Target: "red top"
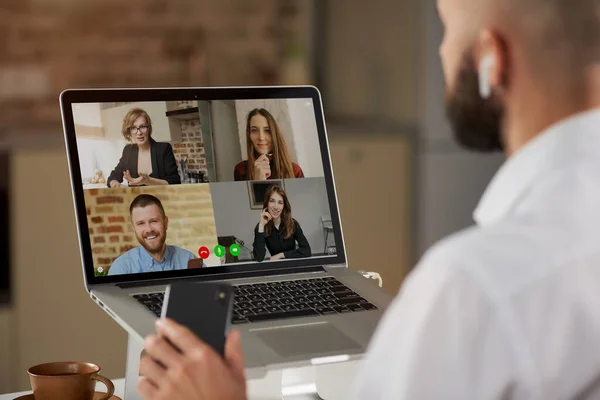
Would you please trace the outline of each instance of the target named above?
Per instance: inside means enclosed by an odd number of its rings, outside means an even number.
[[[241,181],[248,180],[247,172],[248,160],[243,160],[236,165],[234,171],[234,181]],[[302,170],[296,163],[292,163],[293,167],[294,177],[297,178],[305,178]],[[270,177],[266,179],[275,179]]]

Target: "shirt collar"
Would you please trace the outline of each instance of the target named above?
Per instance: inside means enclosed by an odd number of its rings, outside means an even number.
[[[145,248],[141,247],[140,248],[140,254],[141,252],[140,259],[141,257],[143,263],[149,266],[151,266],[155,264],[153,263],[161,264],[171,259],[172,251],[171,246],[167,245],[165,253],[162,260],[160,262],[156,262],[156,261],[148,252]]]
[[[473,215],[477,224],[481,226],[490,225],[503,219],[517,205],[527,192],[541,176],[560,168],[571,161],[577,160],[582,154],[600,145],[600,109],[581,113],[558,122],[534,138],[504,162],[486,189]]]

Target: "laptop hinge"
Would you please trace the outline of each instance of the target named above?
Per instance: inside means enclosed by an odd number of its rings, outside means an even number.
[[[312,267],[293,267],[282,269],[262,270],[239,272],[231,272],[224,274],[214,274],[182,278],[181,277],[158,280],[148,280],[136,282],[119,283],[116,286],[124,289],[147,286],[155,286],[165,285],[175,281],[183,279],[202,282],[205,281],[226,280],[269,276],[316,272],[323,272],[326,270],[321,266],[314,266]]]

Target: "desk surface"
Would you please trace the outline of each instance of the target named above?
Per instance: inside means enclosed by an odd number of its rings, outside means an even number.
[[[273,397],[269,392],[268,382],[262,380],[248,381],[248,400],[281,400],[281,396]],[[114,394],[124,400],[124,396],[125,378],[120,379],[113,379],[115,390]],[[286,397],[286,400],[313,400],[321,398],[314,391],[313,393],[309,393],[291,396]],[[0,400],[12,400],[20,396],[32,393],[31,391],[25,391],[23,392],[19,392],[4,394],[0,394]],[[104,386],[101,384],[97,384],[97,390],[104,390]]]
[[[304,367],[292,369],[269,371],[264,378],[248,380],[248,400],[281,400],[283,391],[286,400],[311,400],[320,399],[316,392],[316,387],[319,386],[322,397],[332,400],[348,399],[347,392],[349,388],[349,382],[353,381],[359,365],[359,360],[340,363]],[[125,379],[112,379],[115,386],[115,395],[125,400],[124,395]],[[15,393],[0,395],[0,400],[12,400],[19,396],[31,393],[30,392]],[[97,390],[104,390],[103,384],[97,384]]]
[[[249,400],[261,400],[276,399],[265,394],[258,388],[253,388],[249,384]],[[113,381],[115,388],[115,392],[114,394],[124,400],[124,393],[125,379],[115,379],[111,381]],[[24,391],[26,392],[21,392],[5,394],[0,394],[0,400],[12,400],[18,397],[23,395],[30,394],[32,391]],[[315,394],[307,394],[303,395],[299,395],[288,397],[286,399],[295,400],[314,400],[320,398]],[[102,384],[98,384],[96,389],[103,390],[104,388]],[[277,400],[281,400],[281,397],[277,397]]]

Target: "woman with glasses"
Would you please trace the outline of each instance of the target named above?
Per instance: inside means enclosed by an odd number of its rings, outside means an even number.
[[[124,179],[130,186],[180,184],[181,182],[172,148],[170,143],[158,142],[151,138],[152,130],[151,118],[145,110],[138,108],[133,108],[123,118],[122,134],[128,142],[133,142],[124,147],[120,160],[107,179],[108,186],[112,188],[120,187]]]

